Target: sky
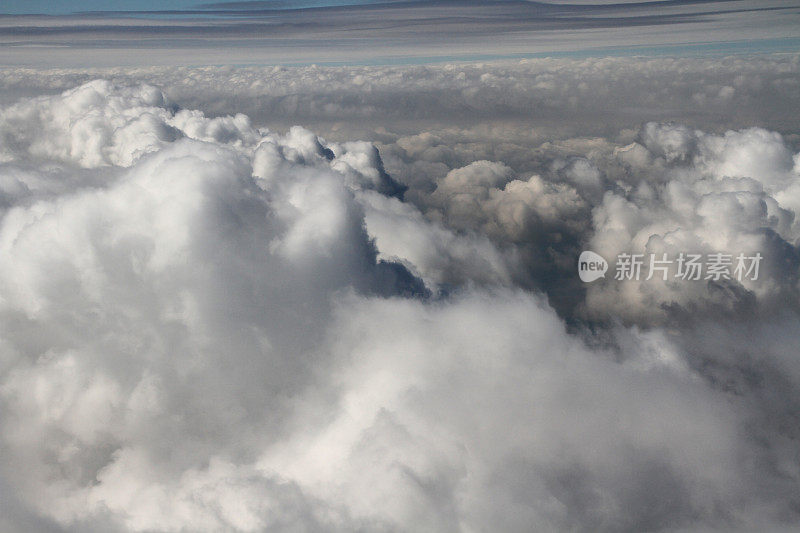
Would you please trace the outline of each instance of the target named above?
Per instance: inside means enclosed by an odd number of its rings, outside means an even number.
[[[71,1],[67,0],[45,1],[34,0],[30,1],[20,1],[10,0],[3,3],[2,8],[2,13],[12,13],[65,14],[86,11],[133,9],[152,9],[164,6],[179,8],[192,6],[197,2],[179,1],[172,0],[164,2],[146,1],[136,2],[121,0],[113,0],[108,2],[86,1],[88,0]]]
[[[120,11],[174,10],[193,9],[208,9],[215,3],[209,2],[203,3],[196,0],[166,0],[162,1],[150,0],[113,0],[109,1],[87,0],[30,0],[26,1],[8,0],[0,7],[0,13],[11,14],[41,14],[60,15],[87,12]],[[357,4],[360,2],[344,1],[304,1],[288,0],[284,2],[257,2],[265,6],[285,8]],[[220,2],[216,4],[225,4],[225,2]]]
[[[113,6],[104,3],[103,12],[82,15],[9,17],[0,18],[0,65],[75,66],[193,65],[246,64],[379,64],[531,57],[554,55],[668,55],[776,52],[796,49],[800,40],[800,4],[791,0],[671,1],[663,3],[567,4],[508,1],[495,2],[454,0],[443,2],[394,2],[365,5],[334,5],[286,9],[300,4],[248,3],[217,3],[208,8],[194,9],[185,4],[155,6],[142,3]],[[69,11],[91,10],[89,3],[69,3]],[[136,13],[110,11],[116,7],[137,8]],[[30,9],[27,4],[11,4],[13,10]]]

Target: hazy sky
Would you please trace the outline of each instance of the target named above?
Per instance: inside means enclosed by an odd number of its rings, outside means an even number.
[[[49,10],[85,11],[102,7],[107,12],[93,15],[0,17],[0,65],[74,66],[243,64],[376,63],[421,62],[436,60],[534,57],[548,55],[656,55],[721,54],[793,51],[800,48],[800,3],[786,0],[708,2],[694,0],[613,4],[558,4],[513,1],[449,0],[430,2],[395,2],[364,5],[313,7],[292,2],[247,2],[219,3],[196,9],[187,2],[160,3],[145,2],[37,4]],[[32,10],[36,3],[12,3],[8,11]],[[134,13],[118,13],[112,9],[139,10]]]
[[[85,12],[163,10],[204,9],[214,8],[214,4],[229,4],[232,9],[241,8],[242,2],[200,2],[196,0],[85,0],[9,0],[0,5],[0,13],[13,14],[69,14]],[[253,6],[257,4],[262,8],[266,7],[283,9],[322,6],[355,4],[364,3],[357,0],[275,0],[260,2],[244,2]]]

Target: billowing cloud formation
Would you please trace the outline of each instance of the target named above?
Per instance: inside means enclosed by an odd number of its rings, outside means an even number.
[[[50,159],[73,162],[84,168],[96,168],[110,165],[128,167],[144,154],[153,152],[182,136],[208,141],[239,145],[256,141],[258,137],[245,115],[207,120],[201,113],[189,111],[172,112],[165,107],[165,98],[161,91],[151,85],[115,89],[108,81],[97,80],[67,92],[57,98],[45,98],[23,102],[5,110],[2,116],[4,148],[1,158],[11,161],[17,158],[30,159]]]
[[[711,133],[671,123],[651,123],[613,138],[544,141],[523,166],[453,154],[432,133],[386,139],[380,152],[371,142],[328,141],[298,126],[279,134],[253,125],[245,115],[215,116],[181,108],[154,86],[94,81],[59,94],[25,99],[0,111],[0,493],[0,522],[5,530],[235,531],[518,531],[775,530],[792,528],[798,518],[799,367],[796,360],[797,318],[798,159],[784,136],[760,127]],[[766,257],[761,279],[746,283],[598,281],[587,289],[577,279],[574,260],[585,245],[608,257],[623,251],[761,251]],[[432,171],[408,180],[415,162]]]
[[[797,190],[800,172],[780,135],[757,128],[728,132],[719,136],[692,131],[684,127],[649,123],[642,129],[640,141],[619,149],[616,155],[632,176],[646,174],[647,180],[635,179],[625,194],[607,193],[594,212],[595,234],[590,242],[592,247],[612,257],[620,253],[635,251],[675,257],[682,251],[707,254],[725,252],[730,254],[763,252],[767,258],[759,280],[744,279],[741,283],[710,283],[702,288],[689,284],[653,279],[640,283],[605,285],[589,292],[590,305],[619,315],[643,318],[646,314],[661,314],[667,305],[701,305],[710,301],[727,306],[743,305],[755,297],[762,303],[779,297],[797,302],[798,237],[797,227]]]

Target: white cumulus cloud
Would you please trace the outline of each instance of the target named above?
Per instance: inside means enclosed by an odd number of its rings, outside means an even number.
[[[319,79],[336,88],[353,72],[309,68],[273,71],[280,84],[296,76],[296,94],[277,98],[258,68],[233,74],[200,69],[184,82],[147,69],[63,88],[89,74],[3,72],[7,87],[30,75],[50,93],[24,98],[0,109],[0,525],[7,531],[627,531],[742,531],[791,529],[797,521],[799,367],[797,363],[798,159],[792,135],[761,127],[706,128],[660,120],[584,135],[503,122],[505,113],[559,92],[577,71],[603,78],[588,62],[541,63],[476,67],[356,67],[365,92],[354,102],[326,85],[319,97],[307,91]],[[720,283],[601,280],[587,287],[578,280],[575,261],[583,248],[610,258],[622,252],[762,252],[765,257],[761,279]],[[421,115],[450,98],[496,120],[489,126],[444,124],[441,115],[390,131],[372,127],[391,84],[407,76]],[[329,140],[302,126],[268,129],[266,121],[213,108],[208,90],[224,76],[241,76],[224,108],[240,101],[245,109],[267,93],[267,109],[312,106]],[[738,63],[720,75],[719,105],[759,92],[750,78],[728,83],[732,71],[760,67]],[[368,141],[358,141],[328,121],[350,104],[361,110]],[[614,96],[578,88],[549,105],[572,112],[596,98],[621,106]],[[654,64],[609,60],[618,73],[660,71]],[[196,83],[200,110],[185,107],[190,83]],[[772,58],[786,72],[791,86],[797,61]],[[160,77],[164,91],[139,79]],[[676,61],[684,73],[698,64]],[[762,82],[775,88],[779,75]]]

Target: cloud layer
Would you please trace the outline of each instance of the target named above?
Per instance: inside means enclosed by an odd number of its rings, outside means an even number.
[[[329,141],[300,126],[271,131],[245,114],[215,114],[207,89],[225,73],[199,70],[195,98],[207,112],[185,107],[187,86],[164,77],[165,91],[132,78],[158,76],[152,71],[114,75],[53,94],[24,98],[0,110],[0,524],[8,531],[266,531],[531,531],[717,531],[790,530],[798,520],[800,368],[796,359],[800,160],[791,134],[761,127],[701,128],[662,120],[627,126],[605,137],[542,133],[518,138],[519,122],[505,131],[492,83],[505,87],[543,65],[493,66],[459,92],[495,119],[486,126],[420,121],[414,134],[363,126],[376,143],[353,141],[347,129]],[[759,280],[720,282],[599,281],[586,287],[577,278],[575,260],[586,247],[610,259],[620,252],[763,252],[765,260]],[[446,99],[461,73],[445,68],[360,71],[375,92],[356,93],[365,117],[377,120],[381,73],[416,76],[421,111]],[[311,79],[331,72],[302,69],[274,72],[277,79],[298,75],[297,109],[313,104],[326,131],[347,99],[326,87],[330,101],[305,94]],[[796,59],[775,58],[771,75],[757,88],[711,91],[721,100],[795,84]],[[6,72],[4,84],[53,89],[88,74]],[[244,81],[221,106],[256,103],[255,76]],[[507,106],[528,106],[532,97],[521,81]],[[261,101],[276,110],[281,100],[266,88]],[[565,95],[552,110],[583,108]],[[550,75],[543,93],[557,94],[558,78]],[[562,80],[587,66],[565,63]],[[646,69],[648,63],[612,63],[616,68]]]

